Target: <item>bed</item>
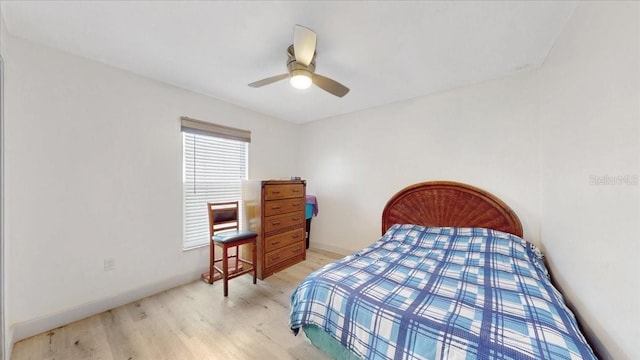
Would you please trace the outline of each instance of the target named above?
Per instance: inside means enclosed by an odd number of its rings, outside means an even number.
[[[501,200],[487,192],[466,184],[439,181],[416,184],[401,190],[387,202],[382,215],[382,237],[371,245],[312,273],[298,285],[291,297],[290,327],[296,335],[302,329],[310,341],[334,358],[345,359],[597,359],[581,332],[575,318],[552,283],[539,251],[531,244],[522,239],[522,226],[516,214]]]

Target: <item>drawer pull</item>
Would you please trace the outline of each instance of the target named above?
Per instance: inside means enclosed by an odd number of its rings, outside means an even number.
[[[291,253],[295,254],[299,252],[301,250],[298,248],[294,249],[293,250],[292,248]]]
[[[291,237],[294,239],[296,239],[300,237],[300,234],[295,234],[295,235]]]
[[[272,191],[271,194],[275,195],[280,194],[280,191]]]
[[[296,203],[292,205],[294,206],[292,207],[298,207],[302,204],[298,203]]]
[[[277,256],[273,256],[271,257],[272,261],[275,261],[281,258],[280,257],[279,255]]]
[[[271,245],[277,245],[281,242],[279,241],[274,241],[276,242],[271,242]]]
[[[296,217],[291,219],[294,221],[298,221],[301,219],[298,217]]]
[[[275,209],[279,209],[282,207],[279,205],[274,205],[270,208]]]
[[[271,222],[272,226],[276,226],[281,224],[281,222],[279,221],[273,221],[275,222]]]
[[[301,192],[300,191],[299,189],[292,189],[292,192],[297,193]]]

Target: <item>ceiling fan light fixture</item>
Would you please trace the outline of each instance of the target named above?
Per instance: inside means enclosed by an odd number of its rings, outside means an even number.
[[[306,89],[310,87],[312,83],[311,75],[309,71],[298,69],[300,70],[294,70],[291,72],[290,83],[294,88],[299,89]]]

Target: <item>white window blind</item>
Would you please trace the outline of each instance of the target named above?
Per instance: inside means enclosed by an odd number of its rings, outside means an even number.
[[[196,128],[188,127],[184,117],[182,122],[183,142],[183,150],[184,228],[183,247],[187,249],[209,244],[208,216],[206,202],[241,201],[242,194],[241,189],[243,180],[247,178],[248,143],[251,134],[245,131],[250,136],[241,140],[236,137],[232,139],[216,132],[203,130],[200,126]],[[195,120],[188,119],[191,125]],[[216,125],[206,124],[213,126],[214,131]]]

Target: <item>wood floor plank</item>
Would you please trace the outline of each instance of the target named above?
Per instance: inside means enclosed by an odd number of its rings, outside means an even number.
[[[64,350],[65,350],[64,357],[58,355],[55,357],[76,360],[86,360],[109,359],[113,358],[107,338],[98,316],[93,316],[82,321],[73,323],[61,329],[64,330],[66,336],[64,338],[65,345]]]
[[[122,359],[126,360],[163,359],[236,359],[241,360],[264,359],[288,359],[327,360],[327,356],[308,342],[302,332],[297,336],[292,335],[288,325],[290,296],[296,285],[307,275],[342,256],[322,251],[308,250],[306,260],[253,285],[249,274],[229,281],[229,296],[225,298],[222,293],[222,281],[209,285],[199,280],[131,303],[18,342],[14,346],[12,360],[50,360],[58,359],[99,360]]]

